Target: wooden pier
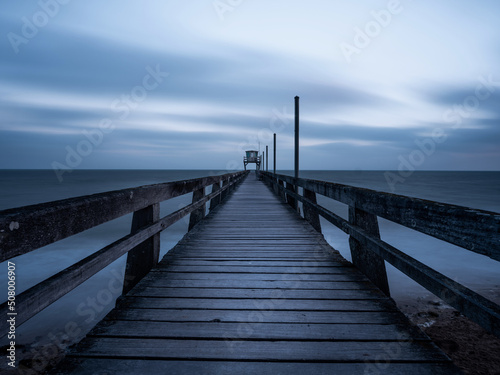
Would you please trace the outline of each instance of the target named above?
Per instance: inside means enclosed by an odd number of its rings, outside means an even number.
[[[115,309],[89,333],[85,339],[70,350],[67,357],[54,373],[59,374],[278,374],[454,374],[458,371],[428,337],[410,323],[389,298],[356,268],[326,243],[323,236],[252,174],[231,193],[230,197],[196,225],[150,272],[119,300]]]
[[[15,307],[7,301],[0,306],[4,316],[15,314],[16,326],[22,324],[125,254],[127,258],[122,294],[115,308],[80,343],[69,349],[66,358],[51,374],[140,374],[161,373],[184,374],[455,374],[457,370],[450,361],[421,330],[411,324],[391,300],[385,267],[388,262],[490,332],[500,337],[500,306],[381,240],[377,218],[385,219],[498,261],[500,257],[500,214],[329,182],[305,179],[261,171],[256,175],[242,171],[226,174],[138,187],[0,211],[0,262],[4,262],[133,212],[131,233],[15,296]],[[348,262],[323,239],[320,216],[347,234],[353,262]],[[159,262],[160,232],[189,215],[188,234]],[[160,203],[189,193],[192,203],[160,218]],[[317,203],[317,195],[343,203],[349,208],[347,219]],[[11,327],[6,318],[0,321],[0,336],[5,337]],[[20,368],[21,373],[32,373],[30,368]],[[38,362],[49,362],[50,358],[38,358]]]

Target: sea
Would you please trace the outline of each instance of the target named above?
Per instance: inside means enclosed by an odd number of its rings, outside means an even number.
[[[227,171],[197,170],[76,170],[65,174],[60,182],[52,170],[0,170],[0,211],[18,207],[85,195],[151,184],[222,174]],[[300,170],[300,177],[328,181],[421,198],[500,213],[500,172],[440,171],[415,171],[394,183],[385,171],[327,171]],[[16,341],[18,345],[51,342],[63,347],[80,339],[114,307],[116,298],[120,295],[126,259],[125,255],[16,329]],[[476,254],[383,219],[379,219],[381,237],[385,241],[442,273],[496,302],[500,303],[500,263],[485,256]],[[20,293],[129,233],[132,215],[130,214],[53,244],[12,259],[16,266],[16,292]],[[430,293],[390,265],[386,263],[392,298],[398,300],[429,298]],[[351,260],[347,235],[321,218],[322,229],[325,239],[347,259]],[[161,258],[187,233],[188,219],[184,218],[161,233]],[[161,203],[161,214],[165,215],[191,203],[191,194]],[[318,202],[347,219],[347,206],[318,195]],[[1,277],[0,285],[0,303],[7,301],[7,277]],[[0,275],[7,275],[7,261],[0,264]],[[284,174],[293,175],[293,171],[277,171]],[[8,344],[5,337],[0,345]]]

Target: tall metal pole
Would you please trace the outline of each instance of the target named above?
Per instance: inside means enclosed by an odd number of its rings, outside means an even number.
[[[268,172],[268,155],[269,157],[268,149],[268,145],[266,145],[266,152],[265,150],[266,158],[266,172]]]
[[[295,164],[295,175],[294,173],[295,178],[298,178],[299,172],[299,96],[295,96]]]
[[[274,153],[273,157],[274,169],[274,176],[276,173],[276,133],[274,133]]]

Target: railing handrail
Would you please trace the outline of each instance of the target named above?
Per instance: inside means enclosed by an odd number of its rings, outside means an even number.
[[[243,172],[237,172],[220,175],[147,185],[66,199],[4,210],[0,212],[0,263],[13,257],[21,255],[71,236],[122,216],[131,213],[160,202],[192,192],[221,181],[233,178]]]
[[[205,216],[206,202],[211,201],[210,210],[214,209],[233,187],[250,172],[243,171],[227,174],[144,186],[108,192],[0,211],[1,245],[0,256],[3,261],[73,235],[134,211],[132,233],[94,253],[16,296],[16,325],[20,325],[128,252],[126,271],[124,279],[124,293],[131,289],[158,261],[159,251],[159,233],[187,215],[191,214],[189,230]],[[193,192],[192,203],[162,218],[159,217],[159,202]],[[0,338],[8,333],[7,319],[0,321]],[[43,229],[55,226],[50,234],[44,236]],[[0,306],[0,311],[7,311],[8,300]],[[212,193],[205,195],[205,187],[212,185]],[[28,240],[24,240],[23,235],[28,236]]]
[[[384,291],[388,294],[387,279],[384,262],[387,261],[431,292],[489,331],[500,337],[500,306],[411,257],[380,239],[377,216],[383,217],[408,227],[455,244],[467,249],[468,244],[476,244],[482,236],[486,236],[489,243],[493,245],[489,252],[482,247],[477,248],[473,245],[469,250],[499,260],[500,226],[500,215],[497,213],[414,198],[329,182],[299,178],[266,172],[261,172],[265,179],[272,184],[276,192],[293,207],[297,207],[297,200],[304,204],[304,217],[311,222],[314,228],[320,232],[319,215],[348,234],[353,263]],[[349,205],[349,221],[316,203],[316,192]],[[449,236],[444,235],[442,226],[454,232],[447,221],[457,215],[452,225],[462,228],[462,239],[456,240],[453,234]],[[424,209],[439,216],[439,220],[422,222]],[[470,233],[466,227],[475,220],[479,221],[473,228],[476,232],[472,241],[469,237]],[[303,197],[298,192],[298,187],[303,187]]]
[[[291,176],[276,174],[277,178],[292,185],[301,187],[351,206],[355,204],[357,208],[367,212],[453,244],[463,248],[489,257],[500,262],[500,213],[471,208],[374,190],[336,183],[317,180],[300,178],[296,179]],[[270,176],[275,176],[269,172],[263,172]]]

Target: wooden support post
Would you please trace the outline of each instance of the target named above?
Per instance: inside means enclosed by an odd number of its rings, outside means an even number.
[[[221,201],[222,201],[227,197],[228,193],[228,189],[225,189],[227,190],[222,191],[220,197],[221,197]],[[228,185],[229,181],[229,179],[225,179],[227,180],[223,180],[222,188],[223,186],[223,188]]]
[[[271,179],[272,184],[271,186],[276,194],[279,196],[282,196],[280,195],[279,186],[279,181],[273,174],[273,177]]]
[[[127,257],[126,267],[122,294],[126,294],[158,263],[160,248],[160,234],[156,234],[129,251]],[[133,234],[137,232],[143,227],[158,221],[160,217],[160,213],[159,202],[135,212],[134,212],[132,221],[131,232]]]
[[[289,205],[295,210],[297,210],[297,200],[293,197],[292,196],[287,194],[286,196],[286,200]],[[294,185],[289,183],[290,182],[286,182],[286,191],[295,192],[296,192],[295,187]]]
[[[304,214],[304,218],[321,234],[321,226],[320,222],[319,213],[317,209],[310,205],[304,202],[303,205]],[[312,191],[307,189],[303,189],[303,197],[315,203],[317,203],[316,197],[316,193]]]
[[[297,180],[299,176],[299,97],[295,95],[295,131],[294,148],[295,152],[294,153],[294,176]]]
[[[191,212],[190,217],[188,231],[189,231],[201,220],[205,217],[206,204],[202,204],[204,205],[198,209]],[[201,199],[205,196],[205,189],[204,187],[200,189],[193,192],[192,204],[193,203],[194,203]]]
[[[230,177],[228,181],[229,188],[228,189],[228,194],[233,191],[234,187],[233,181],[234,183],[234,177]]]
[[[219,193],[218,195],[211,199],[210,204],[210,211],[214,209],[221,201],[221,194]],[[220,190],[220,182],[219,182],[212,184],[212,193]]]
[[[266,167],[265,169],[267,173],[268,171],[268,164],[269,154],[268,147],[266,144],[266,149],[265,153],[266,157]]]
[[[273,136],[273,172],[275,176],[276,174],[276,133],[274,133]]]
[[[278,195],[286,202],[286,198],[285,193],[283,189],[284,189],[284,184],[283,180],[278,179],[278,183],[277,190]]]
[[[359,243],[359,242],[350,235],[349,242],[353,264],[359,269],[379,288],[389,297],[390,293],[384,259]],[[363,229],[374,236],[380,238],[377,216],[351,206],[349,206],[349,222]]]

